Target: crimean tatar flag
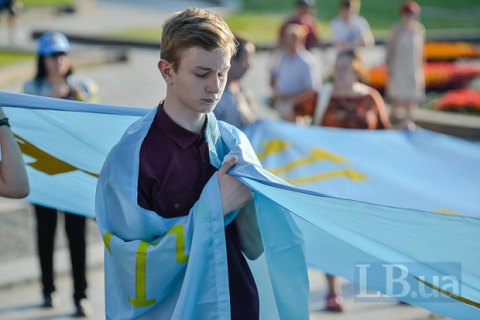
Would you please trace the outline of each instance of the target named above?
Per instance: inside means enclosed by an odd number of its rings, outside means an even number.
[[[257,161],[247,142],[219,121],[219,133],[227,152],[236,153],[242,160],[230,171],[254,191],[258,221],[280,221],[261,225],[264,245],[280,252],[284,243],[293,244],[303,238],[308,265],[359,283],[358,299],[373,298],[386,294],[455,319],[480,319],[480,220],[478,216],[478,174],[479,152],[476,144],[421,130],[409,133],[396,131],[363,133],[353,130],[296,127],[279,122],[260,123],[246,132],[266,170]],[[25,157],[32,189],[29,200],[82,214],[93,215],[95,187],[105,156],[130,125],[148,113],[148,109],[118,107],[74,102],[0,92],[0,105],[4,106]],[[287,318],[282,315],[298,312],[296,319],[309,316],[305,302],[301,250],[294,245],[296,254],[295,285],[289,286],[292,275],[286,263],[278,269],[262,268],[268,276],[257,278],[259,284],[270,275],[263,297],[270,293],[270,304],[264,303],[264,319]],[[161,299],[148,287],[131,285],[126,295],[134,300],[123,299],[121,303],[132,306],[138,300]],[[156,248],[155,244],[177,230],[173,226],[143,247],[148,252]],[[112,234],[107,242],[111,251],[119,245]],[[272,288],[272,278],[281,280],[276,288]],[[148,260],[146,277],[155,276],[149,273]],[[282,230],[290,230],[290,235],[285,236]],[[172,255],[174,262],[177,256],[176,250]],[[138,309],[136,314],[141,315],[143,309]],[[290,300],[298,305],[292,308]],[[326,185],[334,183],[335,188]]]

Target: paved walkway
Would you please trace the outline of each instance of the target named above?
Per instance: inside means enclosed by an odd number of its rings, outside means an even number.
[[[37,281],[39,272],[35,252],[33,236],[33,217],[30,206],[23,202],[0,199],[0,240],[3,247],[0,251],[0,319],[69,319],[73,311],[71,300],[72,284],[67,274],[69,269],[68,256],[63,235],[59,236],[59,246],[55,258],[57,270],[62,276],[58,277],[58,292],[64,302],[60,308],[55,310],[44,310],[40,308],[40,288]],[[141,0],[133,7],[130,0],[98,1],[97,6],[82,10],[82,15],[51,17],[47,19],[21,20],[19,46],[32,48],[36,45],[29,39],[28,34],[34,30],[56,30],[81,34],[93,34],[132,27],[159,26],[169,12],[191,5],[208,6],[207,2],[184,0],[173,1]],[[135,49],[130,51],[130,60],[126,63],[111,64],[78,71],[89,76],[99,85],[101,102],[120,105],[139,106],[153,106],[164,96],[165,86],[156,69],[158,54],[155,50],[141,50]],[[342,314],[330,314],[322,311],[326,286],[322,273],[311,271],[311,319],[380,319],[417,320],[430,318],[430,313],[414,307],[402,306],[393,301],[381,303],[354,303],[352,284],[344,281],[342,286],[347,300],[347,311]],[[104,307],[102,242],[93,221],[90,221],[88,260],[89,264],[89,295],[95,312],[91,319],[104,319],[103,311]],[[262,53],[257,56],[252,71],[247,76],[246,81],[257,93],[259,105],[263,103],[268,88],[267,83],[268,54]],[[374,59],[382,54],[382,50],[369,52],[367,57]],[[19,90],[19,82],[9,84],[8,89]],[[0,29],[0,46],[8,44],[5,39]],[[319,53],[326,62],[330,61],[329,53],[325,56]],[[63,233],[63,227],[59,225],[59,234]],[[151,3],[157,4],[150,8]]]
[[[62,302],[58,309],[42,309],[40,295],[41,288],[37,282],[7,290],[0,290],[0,319],[16,320],[71,319],[74,310],[72,299],[72,285],[69,277],[61,276],[57,280],[57,292]],[[413,319],[417,320],[426,319],[432,319],[427,311],[398,304],[394,301],[378,303],[354,303],[352,298],[347,296],[347,312],[340,314],[334,314],[321,311],[322,307],[321,297],[323,297],[325,285],[323,275],[317,272],[310,272],[312,290],[311,299],[311,320],[367,320],[378,319],[401,320]],[[105,318],[103,313],[104,307],[104,289],[103,285],[104,279],[103,269],[99,268],[89,269],[88,279],[89,283],[89,296],[93,309],[93,313],[90,319],[99,320]],[[345,283],[344,288],[346,293],[351,292],[351,285]]]
[[[53,30],[81,35],[92,35],[107,34],[121,30],[146,27],[160,27],[167,16],[171,13],[192,6],[204,8],[210,8],[221,15],[236,8],[236,0],[225,0],[225,7],[212,7],[212,3],[206,0],[184,0],[166,1],[138,0],[134,1],[128,0],[77,0],[77,6],[80,14],[56,14],[54,10],[42,10],[28,9],[25,14],[19,16],[17,31],[16,45],[21,47],[34,48],[35,43],[30,37],[32,30]],[[6,27],[1,26],[0,31],[0,46],[9,46]],[[6,23],[2,18],[1,23]]]

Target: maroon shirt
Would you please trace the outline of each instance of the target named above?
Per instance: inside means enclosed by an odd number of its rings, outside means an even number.
[[[207,143],[204,137],[205,125],[201,134],[193,133],[175,123],[165,112],[162,103],[158,108],[155,118],[141,146],[140,155],[138,190],[138,203],[142,208],[153,211],[165,218],[169,218],[187,215],[194,204],[198,200],[205,185],[216,170],[210,163]],[[231,306],[231,319],[259,319],[259,301],[256,285],[246,260],[241,251],[235,223],[231,222],[225,229]]]

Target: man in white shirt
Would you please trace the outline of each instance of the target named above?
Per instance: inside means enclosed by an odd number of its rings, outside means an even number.
[[[306,32],[305,27],[298,25],[289,25],[285,33],[285,44],[284,48],[280,50],[274,60],[273,66],[270,71],[270,83],[273,90],[274,107],[279,113],[282,119],[289,121],[295,121],[296,116],[294,106],[309,100],[316,98],[314,88],[318,85],[319,79],[319,68],[313,55],[305,49],[305,40]]]
[[[374,38],[369,23],[365,18],[358,15],[360,4],[360,0],[342,0],[339,9],[339,16],[335,18],[331,21],[331,33],[335,47],[340,51],[354,49],[359,47],[374,46]]]

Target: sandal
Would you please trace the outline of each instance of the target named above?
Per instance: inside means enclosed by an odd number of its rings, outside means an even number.
[[[333,294],[329,294],[326,298],[325,309],[326,311],[335,312],[343,312],[344,310],[344,300],[342,296],[341,295]]]

